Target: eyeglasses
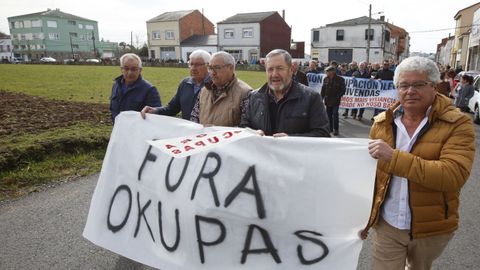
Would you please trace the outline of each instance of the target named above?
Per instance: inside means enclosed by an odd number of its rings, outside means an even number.
[[[195,63],[188,63],[188,66],[191,68],[198,68],[203,67],[207,65],[206,63],[201,64]]]
[[[131,71],[132,72],[137,72],[142,69],[138,67],[130,67],[132,68],[126,67],[121,67],[121,70],[127,72]]]
[[[219,66],[221,65],[215,66],[208,66],[208,70],[211,71],[219,72],[221,69],[229,65],[227,64],[225,65],[223,65]]]
[[[401,83],[397,85],[397,89],[401,91],[405,91],[411,88],[417,91],[423,88],[432,82],[425,81],[421,81],[419,82],[415,82],[410,84],[406,83]]]
[[[272,73],[275,71],[278,73],[280,73],[285,71],[289,68],[288,67],[282,66],[278,66],[276,67],[270,67],[267,69],[267,73],[271,74]]]

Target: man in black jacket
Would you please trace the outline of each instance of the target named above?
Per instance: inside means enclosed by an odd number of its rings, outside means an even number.
[[[257,130],[262,135],[267,135],[276,137],[289,136],[303,136],[330,137],[328,129],[328,120],[325,111],[325,107],[319,93],[299,83],[292,80],[293,71],[292,64],[292,59],[290,55],[286,50],[276,49],[266,55],[266,72],[268,82],[258,90],[251,92],[244,102],[240,126],[247,127]]]
[[[330,66],[326,68],[326,77],[324,78],[322,87],[321,91],[321,95],[324,100],[326,107],[328,117],[329,121],[329,126],[330,130],[335,136],[339,135],[339,109],[341,98],[345,93],[346,87],[344,79],[336,74],[336,70],[334,66]]]

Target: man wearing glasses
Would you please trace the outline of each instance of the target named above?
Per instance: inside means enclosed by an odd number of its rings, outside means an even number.
[[[287,51],[280,49],[275,49],[267,54],[266,59],[266,67],[267,83],[258,90],[251,93],[245,103],[245,109],[242,113],[242,117],[240,126],[255,129],[259,134],[276,137],[293,136],[330,137],[328,129],[329,124],[322,99],[319,93],[292,79],[294,69],[292,65],[292,59],[290,55]]]
[[[240,122],[241,108],[242,101],[243,101],[252,88],[247,84],[239,79],[235,75],[235,61],[234,57],[223,51],[221,51],[213,54],[208,65],[211,81],[206,83],[199,95],[191,114],[191,120],[200,124],[208,126],[214,125],[219,126],[238,126]]]
[[[369,228],[374,226],[376,233],[374,240],[373,269],[430,269],[433,261],[441,254],[458,227],[460,190],[469,177],[475,154],[475,134],[471,119],[457,110],[451,103],[449,98],[437,93],[436,84],[440,82],[440,74],[436,64],[427,58],[413,57],[405,59],[396,69],[394,79],[400,100],[386,111],[376,117],[370,132],[369,153],[377,162],[376,179],[372,210],[368,224],[361,235],[365,240]]]
[[[181,111],[182,118],[186,120],[190,120],[193,107],[201,90],[204,86],[206,82],[210,80],[210,77],[208,73],[207,66],[211,57],[208,52],[199,49],[192,52],[189,57],[189,62],[190,76],[182,80],[178,87],[176,94],[170,101],[167,106],[159,107],[155,107],[145,106],[141,112],[141,116],[145,119],[146,113],[151,113],[172,116],[176,116]]]
[[[141,76],[142,62],[140,58],[135,54],[131,53],[126,53],[120,59],[120,64],[122,75],[116,78],[115,78],[110,99],[110,108],[112,116],[112,122],[115,123],[115,117],[121,112],[131,110],[140,112],[145,106],[149,106],[156,107],[161,106],[161,102],[159,94],[155,87]]]

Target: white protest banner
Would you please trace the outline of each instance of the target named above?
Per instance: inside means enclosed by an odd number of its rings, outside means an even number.
[[[147,265],[166,270],[206,269],[210,270],[305,269],[356,269],[362,242],[357,234],[367,224],[372,202],[376,162],[368,154],[367,139],[347,139],[286,137],[280,138],[252,136],[184,158],[174,158],[148,144],[149,140],[192,136],[218,131],[227,131],[233,128],[214,127],[206,128],[194,123],[171,117],[148,115],[144,121],[137,112],[124,112],[117,117],[96,189],[93,195],[83,236],[95,244]]]
[[[386,109],[398,100],[398,94],[394,86],[393,81],[387,80],[378,80],[341,76],[344,78],[346,86],[346,91],[344,95],[341,99],[340,108],[367,108]],[[314,74],[310,73],[306,75],[309,83],[309,87],[313,88],[320,93],[325,74]]]

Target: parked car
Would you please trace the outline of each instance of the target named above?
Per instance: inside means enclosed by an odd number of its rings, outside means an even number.
[[[102,62],[98,59],[92,58],[94,59],[86,59],[86,61],[84,62],[91,63],[98,63]]]
[[[23,58],[18,57],[14,57],[11,59],[11,63],[14,64],[24,63],[25,62]]]
[[[480,124],[480,95],[479,91],[480,87],[480,75],[476,75],[474,80],[474,84],[473,85],[475,89],[473,97],[469,100],[469,102],[468,106],[469,110],[473,112],[474,116],[474,121],[476,124]]]
[[[43,63],[52,63],[56,62],[56,59],[55,59],[51,57],[44,57],[40,59],[40,62]]]

